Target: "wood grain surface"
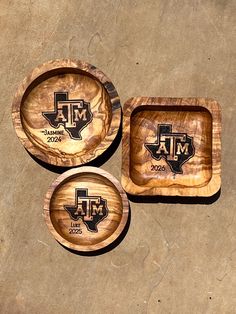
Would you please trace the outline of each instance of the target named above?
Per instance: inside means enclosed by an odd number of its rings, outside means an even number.
[[[0,104],[1,108],[0,121],[0,195],[0,312],[4,314],[134,314],[235,314],[236,304],[236,199],[235,195],[236,177],[236,105],[235,101],[236,53],[235,21],[236,0],[214,0],[178,1],[174,0],[84,1],[26,0],[18,1],[0,0],[1,49]],[[183,197],[174,202],[171,197],[163,203],[159,197],[159,202],[142,203],[135,201],[130,202],[132,214],[129,230],[120,245],[105,254],[91,257],[72,254],[57,243],[49,231],[42,216],[43,201],[50,185],[59,175],[47,170],[30,158],[16,135],[11,116],[11,103],[16,90],[23,77],[38,65],[46,61],[65,57],[84,60],[95,65],[110,77],[118,92],[122,104],[132,96],[195,97],[210,97],[219,101],[222,111],[222,181],[221,194],[217,201],[206,204]],[[101,167],[120,180],[122,144]]]
[[[12,116],[14,125],[18,136],[25,147],[30,153],[47,163],[59,166],[74,166],[86,163],[94,159],[105,151],[110,145],[116,136],[120,125],[121,113],[121,109],[118,95],[111,81],[99,70],[93,66],[81,61],[65,59],[47,62],[34,69],[32,73],[22,82],[17,91],[14,98],[12,110]]]
[[[219,190],[221,182],[220,174],[221,172],[221,164],[220,160],[221,152],[221,121],[219,104],[215,100],[187,98],[186,99],[164,98],[156,98],[139,97],[130,99],[126,103],[124,109],[122,184],[124,188],[129,194],[148,195],[171,195],[194,196],[209,196],[214,194]]]
[[[44,215],[46,223],[50,231],[57,240],[65,246],[76,251],[89,252],[101,249],[111,244],[120,236],[126,225],[129,213],[129,206],[127,197],[119,182],[111,175],[107,172],[99,168],[91,167],[82,167],[80,168],[67,171],[58,177],[52,184],[47,193],[44,204]]]

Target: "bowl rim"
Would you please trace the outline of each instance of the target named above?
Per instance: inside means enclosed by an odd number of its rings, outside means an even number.
[[[124,229],[127,224],[128,219],[130,210],[129,203],[127,196],[119,181],[112,175],[108,172],[100,168],[88,166],[84,166],[79,168],[71,169],[65,172],[56,178],[52,183],[49,188],[47,192],[44,200],[43,215],[47,226],[49,230],[53,236],[59,243],[68,248],[74,251],[83,252],[90,252],[99,250],[104,248],[108,246],[114,242],[122,233]],[[110,181],[116,189],[119,194],[121,198],[122,206],[122,216],[119,224],[115,231],[109,236],[105,239],[95,244],[89,245],[81,245],[73,243],[67,240],[58,233],[55,228],[52,222],[50,215],[50,205],[51,199],[54,193],[57,189],[64,181],[68,181],[70,178],[83,173],[89,173],[98,175]]]
[[[218,192],[221,187],[221,108],[219,103],[215,100],[210,98],[178,97],[145,97],[140,96],[138,97],[133,97],[129,99],[124,103],[123,114],[123,124],[122,147],[122,166],[121,183],[123,188],[129,195],[138,196],[176,196],[209,197]],[[206,185],[199,187],[160,187],[156,186],[152,187],[136,185],[130,176],[130,142],[131,120],[133,112],[139,108],[146,108],[143,106],[163,106],[163,109],[167,107],[180,107],[180,111],[182,107],[190,107],[203,108],[209,112],[212,118],[212,177]]]
[[[109,78],[100,70],[87,62],[75,59],[55,59],[41,64],[33,69],[29,75],[25,77],[18,87],[15,93],[12,104],[12,119],[15,130],[18,137],[25,148],[31,154],[40,160],[49,164],[56,166],[69,167],[82,165],[95,159],[108,149],[116,137],[120,127],[122,116],[122,110],[119,96],[115,87]],[[83,155],[74,157],[54,156],[48,152],[41,150],[40,147],[34,144],[27,135],[24,129],[21,118],[21,108],[26,94],[32,86],[34,84],[41,78],[46,74],[50,72],[63,70],[64,72],[66,69],[73,71],[84,73],[98,81],[105,89],[110,99],[111,107],[111,119],[108,131],[104,138],[94,150],[89,150]]]

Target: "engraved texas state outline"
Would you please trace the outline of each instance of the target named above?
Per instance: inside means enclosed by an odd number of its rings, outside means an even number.
[[[78,140],[82,139],[81,135],[81,131],[92,121],[92,114],[90,108],[90,103],[86,102],[81,99],[76,99],[68,100],[68,92],[54,92],[54,111],[50,112],[43,112],[42,114],[53,128],[58,128],[61,124],[68,133],[72,139]]]
[[[154,143],[146,143],[144,144],[147,149],[151,154],[152,157],[157,160],[164,158],[169,166],[172,172],[178,174],[182,174],[183,172],[182,168],[183,164],[193,157],[195,152],[193,144],[193,138],[187,135],[187,133],[172,133],[172,125],[168,124],[160,124],[158,126],[157,137],[157,141]]]
[[[97,226],[100,222],[106,218],[108,214],[107,201],[100,196],[88,196],[88,189],[81,189],[77,188],[79,189],[75,189],[75,205],[64,205],[65,210],[68,212],[71,218],[76,221],[81,219],[85,225],[88,231],[94,232],[98,232]]]

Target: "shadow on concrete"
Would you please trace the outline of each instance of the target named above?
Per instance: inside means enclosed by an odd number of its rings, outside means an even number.
[[[219,191],[212,196],[208,197],[194,197],[174,196],[142,196],[127,194],[128,198],[131,202],[138,203],[156,203],[177,204],[203,204],[208,205],[213,203],[217,201],[219,198],[221,194],[221,188]]]

